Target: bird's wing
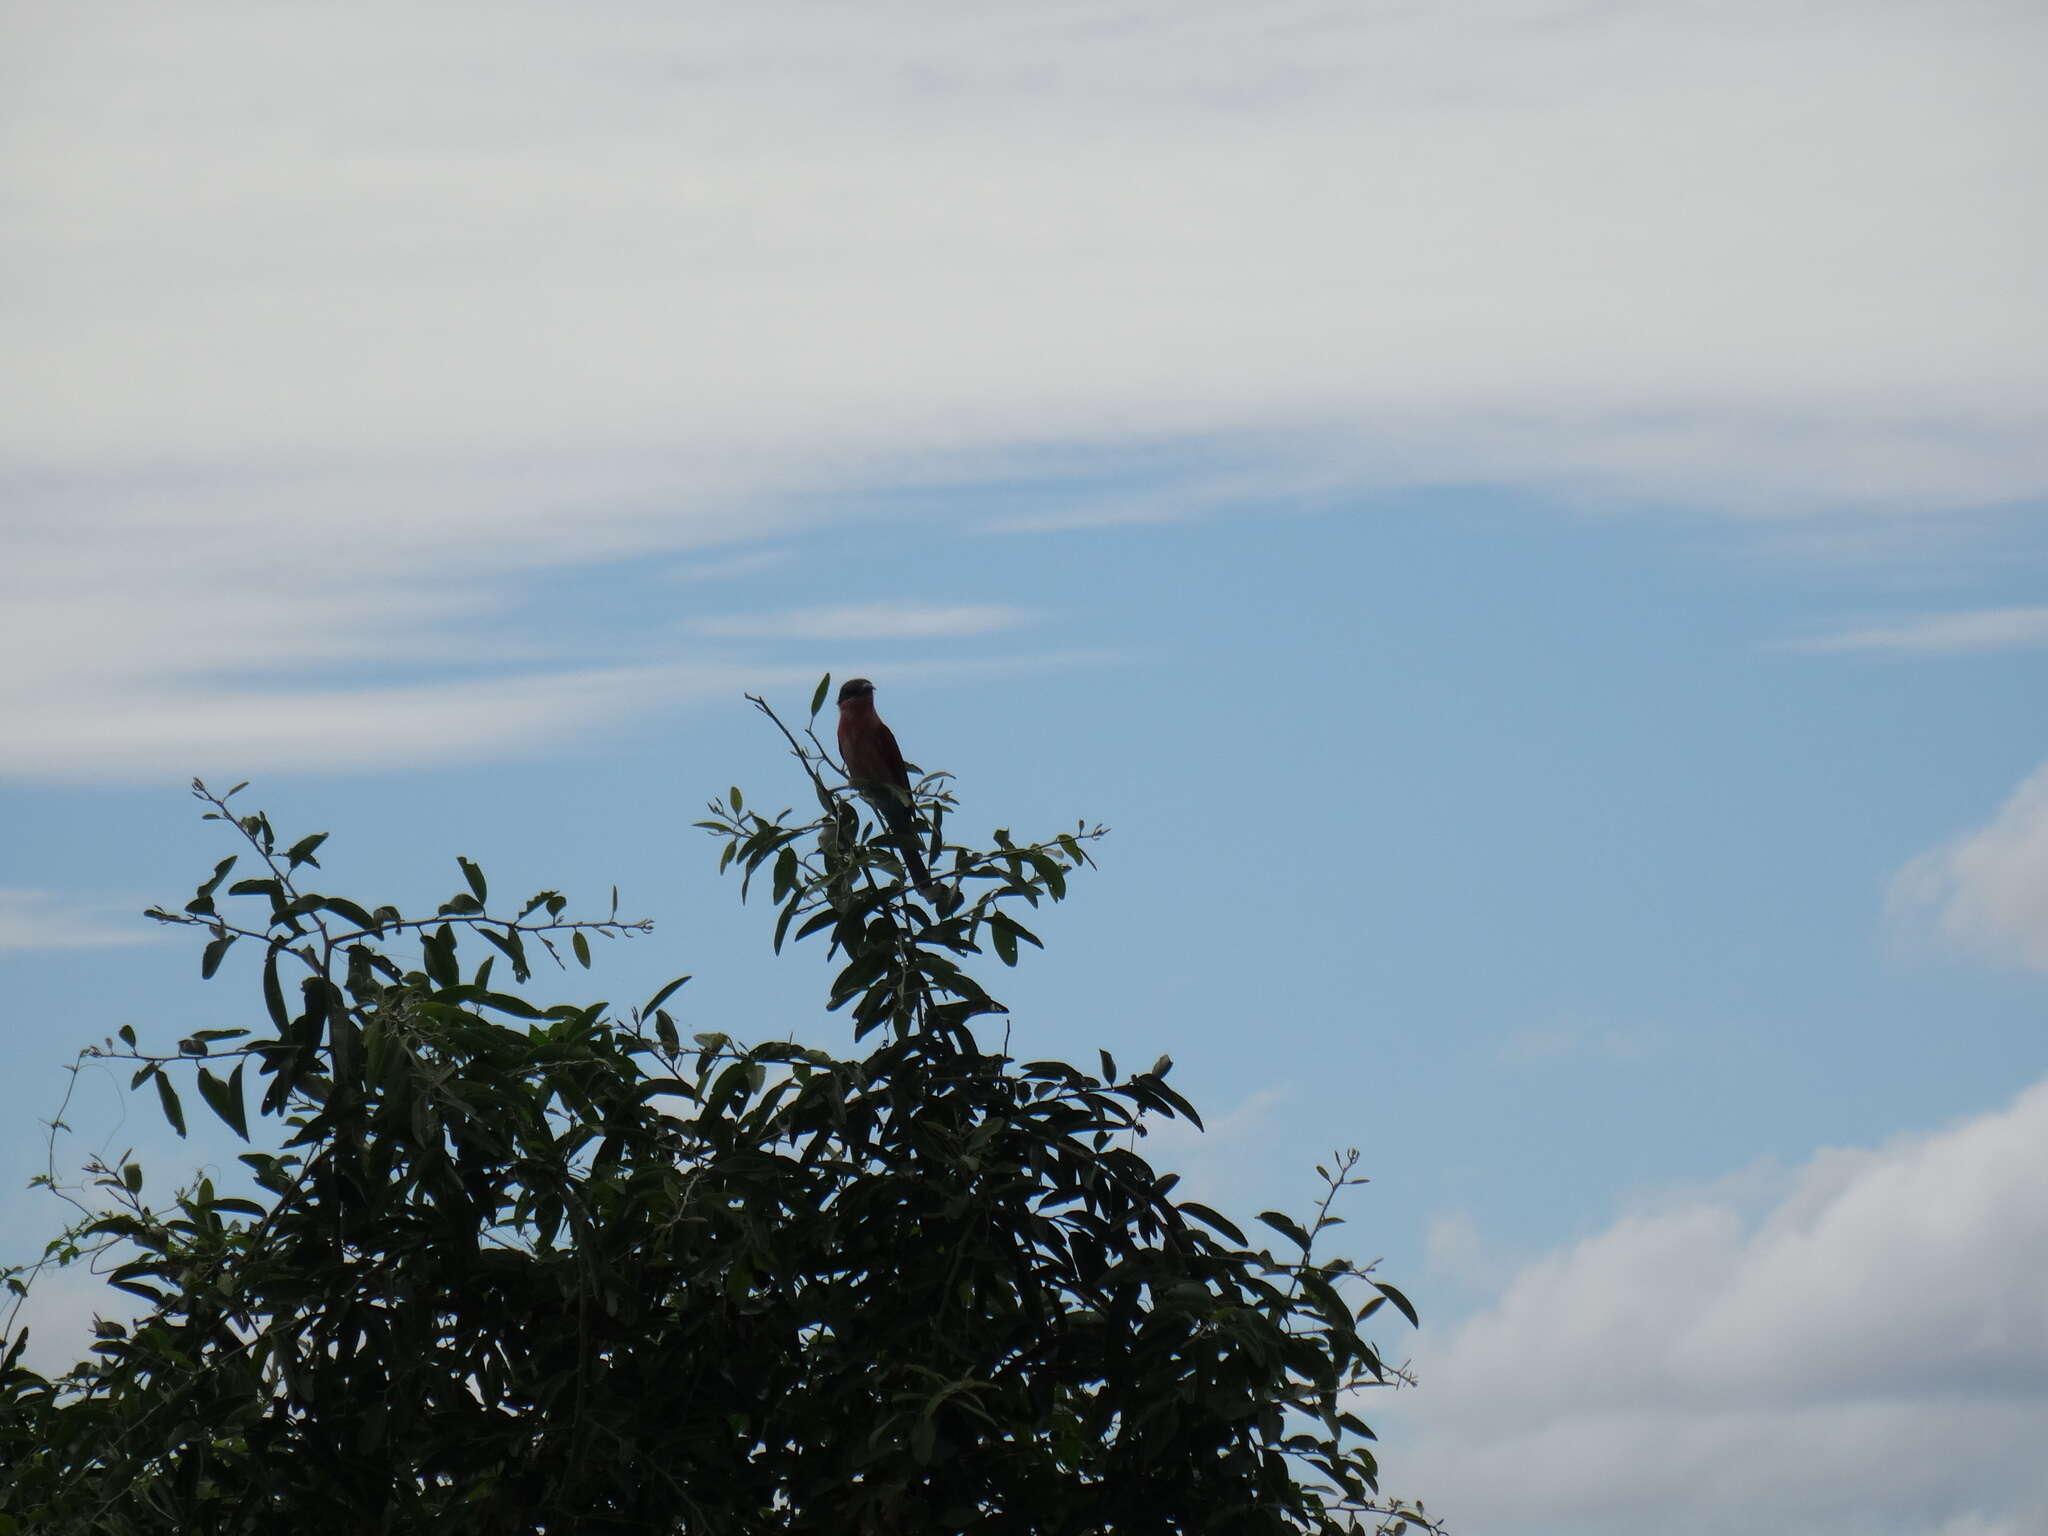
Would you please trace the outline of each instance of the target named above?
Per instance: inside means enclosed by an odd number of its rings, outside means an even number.
[[[892,732],[878,718],[842,720],[838,735],[841,754],[849,776],[858,784],[870,787],[892,787],[902,791],[908,799],[909,781],[907,768]]]
[[[907,766],[893,733],[888,726],[878,720],[875,726],[875,738],[876,754],[880,766],[884,769],[887,781],[908,791],[910,783]]]

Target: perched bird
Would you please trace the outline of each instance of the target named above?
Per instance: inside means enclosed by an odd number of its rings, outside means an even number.
[[[863,677],[845,681],[838,695],[837,745],[851,782],[871,803],[897,839],[914,884],[921,893],[929,893],[932,879],[918,847],[918,834],[907,767],[892,731],[879,717],[873,704],[874,684]]]

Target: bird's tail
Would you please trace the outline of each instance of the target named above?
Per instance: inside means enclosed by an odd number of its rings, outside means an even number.
[[[932,876],[919,851],[915,832],[901,838],[901,849],[915,889],[922,895],[931,895],[933,886]]]
[[[897,840],[913,885],[922,894],[929,895],[933,884],[931,874],[921,854],[919,830],[916,818],[910,807],[892,795],[879,798],[877,805],[884,820]]]

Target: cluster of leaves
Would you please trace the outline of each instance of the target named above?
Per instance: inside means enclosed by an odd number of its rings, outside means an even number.
[[[768,867],[784,938],[826,934],[841,962],[830,998],[880,1043],[858,1058],[679,1030],[673,982],[621,1020],[602,1004],[541,1007],[492,985],[496,963],[528,983],[530,945],[589,964],[588,935],[626,935],[644,924],[571,920],[554,892],[493,918],[483,872],[464,859],[465,889],[427,920],[302,890],[319,838],[281,846],[268,821],[194,786],[262,867],[224,892],[225,860],[182,912],[153,915],[204,929],[207,974],[240,939],[259,947],[267,1029],[207,1031],[155,1056],[126,1031],[96,1054],[131,1059],[182,1132],[184,1079],[239,1137],[274,1120],[242,1195],[202,1181],[153,1206],[135,1164],[96,1171],[107,1200],[49,1246],[49,1262],[96,1256],[148,1309],[133,1327],[102,1321],[91,1359],[53,1380],[24,1367],[18,1331],[0,1355],[0,1528],[61,1532],[878,1533],[986,1529],[1044,1532],[1338,1532],[1431,1523],[1378,1497],[1368,1429],[1349,1410],[1356,1388],[1399,1378],[1358,1329],[1383,1304],[1414,1318],[1406,1298],[1344,1261],[1310,1256],[1357,1156],[1339,1158],[1307,1223],[1265,1213],[1288,1247],[1277,1257],[1215,1211],[1186,1200],[1133,1149],[1147,1117],[1196,1116],[1166,1081],[1168,1061],[1131,1075],[984,1053],[969,1022],[1002,1010],[962,968],[986,940],[1008,964],[1031,936],[1014,909],[1059,899],[1095,832],[977,851],[943,844],[944,782],[920,786],[941,889],[926,903],[905,891],[894,851],[838,788],[822,745],[783,729],[820,801],[816,818],[760,817],[733,791],[707,822],[749,877]],[[230,921],[221,897],[268,906],[267,920]],[[391,959],[394,940],[417,947],[415,967]],[[465,972],[461,940],[490,951]]]

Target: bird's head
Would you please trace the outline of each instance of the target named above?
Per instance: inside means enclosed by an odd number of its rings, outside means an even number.
[[[851,678],[844,683],[839,692],[837,702],[842,705],[859,698],[871,698],[875,691],[875,684],[864,678]]]

